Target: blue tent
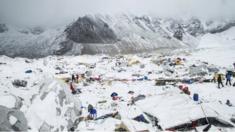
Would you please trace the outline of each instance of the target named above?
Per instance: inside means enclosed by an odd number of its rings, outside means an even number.
[[[193,82],[194,81],[190,79],[186,79],[181,82],[188,84],[192,84]]]
[[[147,76],[144,76],[144,80],[149,80]]]
[[[148,124],[149,123],[145,118],[143,115],[144,114],[142,114],[138,116],[133,119],[139,122],[143,122]]]
[[[26,71],[24,72],[26,73],[32,73],[32,70],[28,70]]]
[[[111,95],[111,97],[114,97],[119,95],[115,92],[114,91]]]

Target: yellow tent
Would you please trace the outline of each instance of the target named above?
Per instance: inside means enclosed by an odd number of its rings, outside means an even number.
[[[133,65],[141,63],[140,62],[139,58],[135,56],[131,58],[128,60],[128,66],[132,66]]]

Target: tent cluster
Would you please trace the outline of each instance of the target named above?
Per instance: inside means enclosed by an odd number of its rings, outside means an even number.
[[[214,74],[226,70],[226,69],[197,60],[188,62],[187,57],[171,56],[146,56],[142,55],[138,56],[127,56],[103,57],[92,63],[80,62],[72,66],[64,62],[65,65],[57,66],[57,71],[56,76],[65,82],[74,96],[82,97],[81,101],[85,104],[83,113],[74,124],[71,130],[75,130],[81,127],[82,122],[86,122],[91,120],[97,123],[101,120],[115,120],[112,122],[117,122],[114,130],[120,131],[159,130],[189,130],[210,125],[207,129],[210,129],[214,127],[233,127],[232,123],[211,110],[210,106],[202,106],[204,100],[202,95],[203,94],[193,88],[194,85],[212,85]],[[135,89],[131,90],[139,85],[140,85],[142,89],[148,89],[149,86],[156,90],[153,92],[139,92]],[[125,121],[127,115],[122,110],[124,109],[133,112],[131,117],[128,117],[128,121]],[[91,101],[84,99],[83,94],[97,98]],[[225,104],[230,107],[234,106],[228,97]],[[109,91],[109,97],[104,96],[100,91],[105,92]],[[146,124],[139,129],[135,128],[143,123]],[[199,113],[192,117],[193,112]],[[64,67],[77,67],[75,68],[66,68]],[[121,91],[122,88],[126,92]],[[154,93],[157,91],[161,93]]]

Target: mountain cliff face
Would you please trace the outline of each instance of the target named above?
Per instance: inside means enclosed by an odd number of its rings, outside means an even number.
[[[80,18],[65,30],[65,31],[67,34],[68,39],[78,43],[115,43],[116,40],[117,42],[117,38],[113,30],[109,28],[109,25],[102,20],[100,19],[92,19],[92,17],[85,16],[85,17]]]
[[[0,33],[4,33],[4,32],[8,31],[8,29],[6,25],[4,24],[0,24]]]
[[[65,31],[67,38],[77,43],[82,44],[83,48],[82,53],[87,54],[107,53],[107,54],[130,53],[140,52],[153,50],[159,48],[168,48],[185,47],[192,46],[196,45],[197,41],[196,41],[195,37],[185,32],[181,40],[174,37],[174,31],[168,30],[164,23],[160,19],[147,16],[140,17],[123,15],[117,16],[105,16],[98,15],[94,16],[87,16],[79,18],[78,20],[71,25],[67,27]]]
[[[18,57],[16,56],[32,58],[44,57],[50,55],[71,55],[104,53],[108,54],[131,53],[155,50],[161,48],[172,48],[193,47],[197,46],[198,40],[198,36],[201,36],[207,33],[217,33],[225,31],[231,27],[235,26],[235,21],[227,20],[229,21],[205,21],[195,18],[184,20],[168,18],[160,18],[147,16],[119,15],[115,16],[93,15],[80,17],[74,22],[67,26],[61,27],[58,29],[46,29],[39,27],[25,29],[12,27],[4,24],[0,24],[0,55],[6,55],[12,57]]]

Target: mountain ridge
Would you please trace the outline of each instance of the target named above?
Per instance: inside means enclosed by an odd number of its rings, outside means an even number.
[[[146,16],[138,16],[122,14],[122,15],[113,16],[109,15],[88,15],[80,17],[69,25],[67,25],[58,29],[45,29],[40,27],[17,29],[1,23],[3,29],[0,35],[0,55],[6,55],[12,57],[17,57],[38,58],[53,55],[69,55],[92,54],[102,54],[100,53],[108,54],[131,53],[149,51],[161,48],[184,48],[197,46],[199,40],[199,36],[209,33],[217,33],[225,31],[235,25],[235,21],[231,20],[215,21],[204,21],[197,18],[193,18],[186,20],[170,18],[163,18]]]

